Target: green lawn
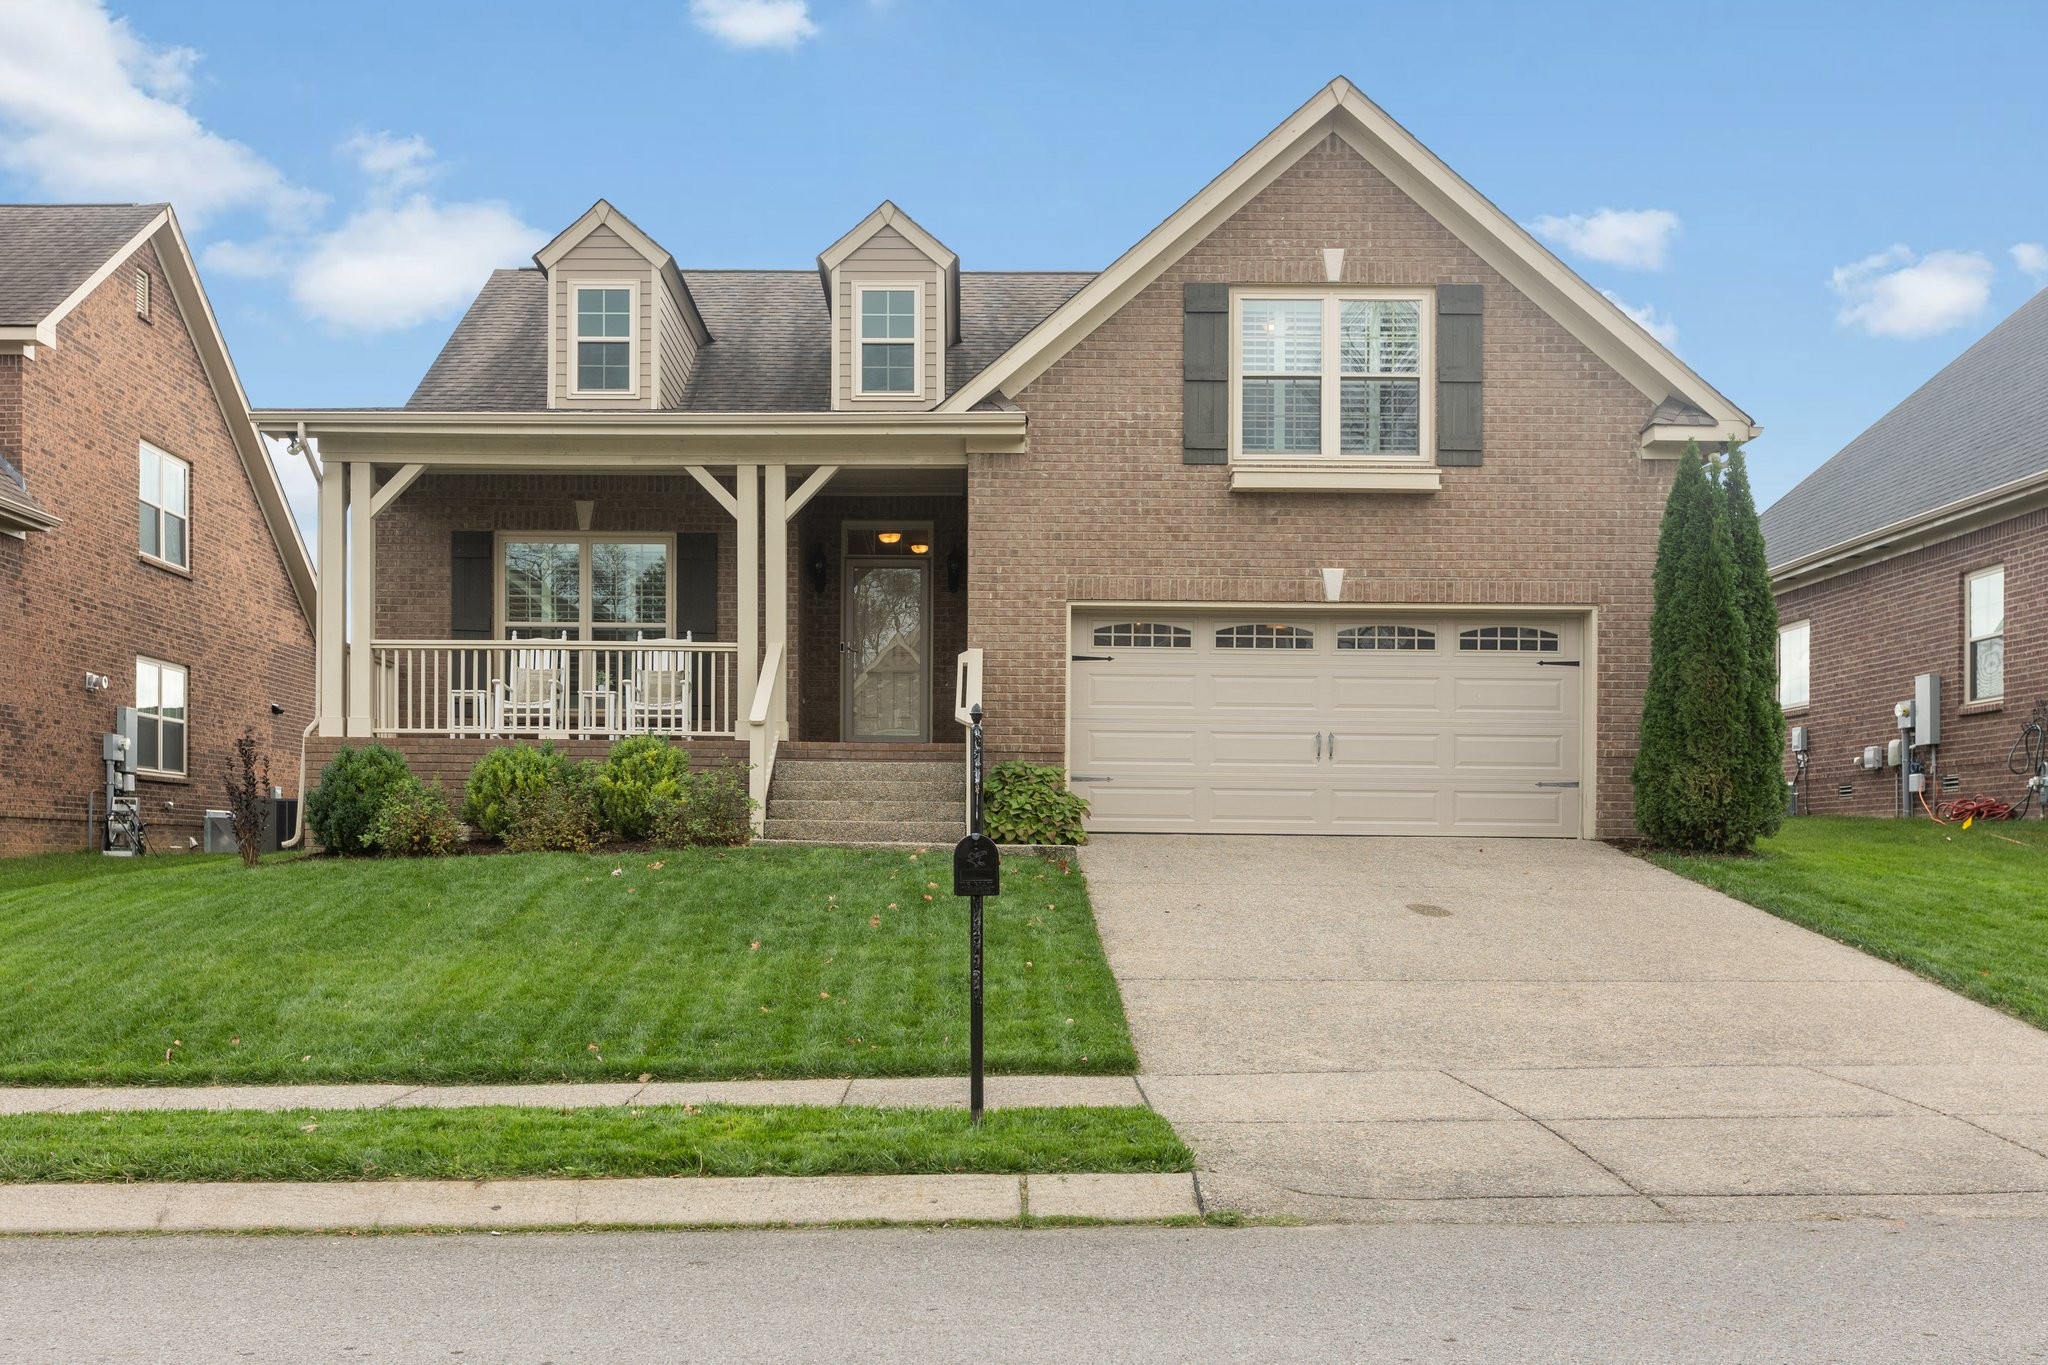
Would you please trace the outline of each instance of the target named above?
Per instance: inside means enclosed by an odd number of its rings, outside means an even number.
[[[1911,971],[2048,1029],[2048,826],[2038,821],[1977,823],[1968,831],[1922,819],[1907,821],[1815,816],[1793,819],[1752,858],[1685,857],[1668,854],[1645,855],[1660,865]]]
[[[766,848],[587,857],[562,854],[403,860],[279,859],[248,870],[232,859],[177,855],[128,860],[71,855],[0,862],[0,1084],[349,1081],[498,1081],[959,1074],[967,1068],[967,935],[965,903],[951,897],[949,852]],[[1027,857],[1006,863],[1003,896],[987,902],[988,1066],[996,1072],[1130,1072],[1136,1065],[1117,990],[1101,950],[1081,874]]]
[[[975,1130],[964,1110],[710,1106],[560,1110],[507,1108],[257,1112],[138,1112],[0,1117],[0,1182],[179,1181],[300,1181],[570,1177],[1116,1172],[1174,1172],[1192,1169],[1191,1155],[1160,1116],[1143,1108],[1060,1108],[993,1110]]]

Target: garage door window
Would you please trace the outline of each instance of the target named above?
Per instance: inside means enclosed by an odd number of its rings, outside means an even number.
[[[1305,650],[1314,648],[1314,633],[1312,628],[1290,625],[1242,624],[1219,629],[1216,634],[1216,647],[1222,649]]]
[[[1559,650],[1559,638],[1555,632],[1524,626],[1489,626],[1465,631],[1460,634],[1459,649],[1465,652],[1534,652],[1553,653]]]
[[[1340,651],[1392,650],[1397,651],[1432,651],[1436,648],[1434,631],[1422,628],[1398,625],[1368,625],[1342,628],[1337,632],[1336,647]]]
[[[1192,647],[1192,633],[1189,628],[1167,624],[1142,622],[1126,622],[1101,625],[1093,629],[1093,644],[1098,647],[1187,649]]]

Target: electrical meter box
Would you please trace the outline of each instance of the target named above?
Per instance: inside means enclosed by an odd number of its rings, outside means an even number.
[[[1883,746],[1871,745],[1864,748],[1862,758],[1862,766],[1865,770],[1874,771],[1881,769],[1885,764],[1885,750]]]
[[[1791,726],[1789,736],[1789,744],[1791,752],[1798,754],[1803,754],[1809,752],[1809,740],[1807,726]]]
[[[1891,767],[1897,767],[1903,760],[1903,750],[1902,741],[1898,739],[1890,740],[1885,749],[1885,759],[1884,766]]]
[[[1938,673],[1926,673],[1916,676],[1913,712],[1913,743],[1916,747],[1940,744],[1941,678]]]

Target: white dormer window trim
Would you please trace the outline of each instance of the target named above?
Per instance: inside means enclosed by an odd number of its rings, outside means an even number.
[[[629,279],[576,278],[567,280],[568,343],[566,389],[569,396],[614,399],[637,399],[640,395],[640,312],[641,281]],[[627,388],[581,388],[581,355],[585,342],[613,344],[623,340],[627,347]],[[584,291],[623,290],[628,294],[626,336],[598,335],[585,336],[581,331],[582,321],[581,297]]]
[[[923,401],[926,397],[924,325],[926,281],[921,279],[861,279],[852,285],[851,350],[848,362],[851,368],[849,390],[855,399],[893,401]],[[871,390],[866,387],[865,353],[868,345],[903,345],[903,338],[870,338],[865,335],[865,297],[871,293],[908,292],[912,302],[910,330],[912,388],[907,390]]]

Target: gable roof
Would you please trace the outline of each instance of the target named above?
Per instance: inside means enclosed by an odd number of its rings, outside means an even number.
[[[581,216],[535,253],[533,259],[542,272],[550,272],[576,246],[601,227],[608,229],[646,259],[663,281],[678,304],[699,345],[711,339],[699,309],[671,254],[622,212],[601,197]],[[541,357],[545,375],[546,355]]]
[[[1006,353],[940,405],[939,411],[962,411],[997,392],[1015,395],[1325,137],[1334,133],[1656,404],[1674,400],[1706,412],[1717,431],[1692,426],[1685,434],[1750,438],[1759,432],[1747,415],[1452,170],[1347,80],[1339,76]],[[1644,432],[1645,443],[1671,437],[1654,425]]]
[[[15,300],[0,307],[0,342],[30,347],[58,345],[58,324],[145,242],[155,248],[178,315],[190,337],[301,608],[310,623],[315,610],[316,574],[266,447],[254,425],[248,401],[175,214],[168,204],[144,205],[0,205],[0,299]],[[27,496],[17,477],[12,483]]]
[[[95,275],[129,253],[124,250],[165,214],[168,204],[0,205],[0,328],[36,329],[69,309],[96,280]]]
[[[830,412],[830,322],[815,273],[807,270],[691,270],[681,273],[713,339],[699,350],[681,410],[701,412]],[[536,268],[496,270],[406,404],[409,409],[458,412],[518,412],[546,410],[546,276]],[[962,272],[959,342],[947,352],[947,382],[956,388],[1009,348],[1093,277],[1086,272]]]
[[[2044,290],[1969,348],[1762,513],[1768,560],[1775,569],[1835,550],[2035,482],[2048,482],[2048,290]]]

